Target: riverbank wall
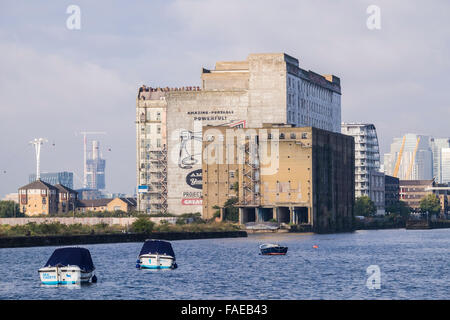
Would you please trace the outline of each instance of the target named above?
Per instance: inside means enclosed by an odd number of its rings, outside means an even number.
[[[244,231],[219,231],[215,232],[154,232],[147,234],[126,233],[108,234],[73,235],[43,236],[0,237],[0,248],[28,247],[43,246],[63,246],[87,244],[113,243],[134,242],[142,242],[147,239],[174,240],[212,239],[215,238],[227,238],[248,237],[247,233]]]
[[[439,220],[435,221],[417,220],[410,220],[406,222],[406,229],[413,230],[428,229],[449,228],[450,228],[450,220]]]
[[[34,223],[38,224],[47,223],[59,223],[67,225],[77,224],[90,225],[102,224],[106,224],[110,226],[115,225],[125,226],[130,225],[138,218],[134,217],[22,217],[20,218],[0,218],[0,225],[9,225],[13,226],[18,225],[25,225],[28,223]],[[157,217],[155,221],[153,217],[149,219],[157,223],[162,219]]]

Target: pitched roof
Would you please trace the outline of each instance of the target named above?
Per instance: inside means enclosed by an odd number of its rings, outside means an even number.
[[[77,202],[77,206],[80,207],[94,207],[107,206],[108,203],[114,199],[107,198],[109,199],[107,199],[101,198],[103,199],[85,200],[80,200]]]
[[[78,192],[74,190],[61,184],[56,184],[54,185],[61,193],[61,191],[63,192],[76,193]]]
[[[137,206],[137,199],[135,198],[128,197],[130,198],[128,198],[124,197],[120,197],[120,199],[129,205],[135,207]]]
[[[58,189],[50,184],[39,179],[33,182],[19,188],[20,189],[43,189],[58,190]]]

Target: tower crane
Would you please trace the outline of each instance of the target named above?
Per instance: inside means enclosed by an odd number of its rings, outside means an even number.
[[[420,141],[420,137],[418,137],[417,140],[416,144],[411,161],[409,166],[408,169],[405,179],[408,179],[412,180],[412,179],[411,175],[413,166],[415,161],[416,155],[419,145]]]
[[[403,136],[402,144],[400,149],[396,163],[393,174],[393,178],[394,177],[398,178],[398,173],[402,157],[405,144],[406,138],[406,136]]]

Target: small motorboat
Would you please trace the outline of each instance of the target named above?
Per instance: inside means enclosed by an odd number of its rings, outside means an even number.
[[[174,252],[171,243],[166,241],[160,240],[146,240],[143,245],[140,252],[138,259],[136,263],[136,268],[151,269],[173,269],[177,268],[176,260]]]
[[[284,255],[287,253],[288,247],[281,246],[277,244],[263,244],[259,246],[262,255]]]
[[[66,247],[64,248],[60,248],[55,250],[43,268],[39,269],[40,278],[42,283],[47,285],[70,284],[77,284],[86,283],[90,281],[94,283],[98,280],[93,273],[95,269],[89,250],[84,248],[74,247]]]

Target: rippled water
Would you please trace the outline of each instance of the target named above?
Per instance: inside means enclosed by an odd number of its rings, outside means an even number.
[[[99,283],[74,287],[47,287],[40,284],[37,270],[43,266],[56,247],[44,247],[0,249],[0,299],[449,299],[450,289],[450,229],[422,230],[398,230],[359,231],[352,233],[325,235],[301,234],[278,234],[250,235],[246,238],[172,241],[179,268],[175,270],[139,270],[134,267],[142,243],[129,243],[84,245],[91,251]],[[265,242],[276,242],[289,247],[288,255],[284,256],[260,256],[258,245]],[[378,265],[381,270],[381,290],[366,288],[367,275],[366,270],[369,265]]]

